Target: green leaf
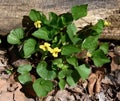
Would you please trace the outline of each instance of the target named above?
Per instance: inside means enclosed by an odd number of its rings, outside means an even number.
[[[108,52],[109,47],[108,43],[102,43],[99,48],[100,49],[105,53],[103,54],[107,54]]]
[[[90,52],[94,51],[98,46],[98,36],[90,36],[88,37],[84,40],[82,44],[82,48],[88,50]]]
[[[71,86],[75,86],[79,80],[80,78],[80,76],[76,70],[72,70],[72,71],[71,75],[67,76],[66,79],[67,83]]]
[[[67,69],[69,67],[66,63],[65,65],[64,62],[63,63],[62,58],[57,58],[59,59],[56,59],[52,61],[53,65],[54,65],[58,66],[56,67],[62,69]]]
[[[35,22],[36,21],[40,20],[41,17],[40,12],[33,9],[32,8],[29,14],[30,19]]]
[[[38,30],[31,34],[33,35],[33,36],[39,39],[43,39],[47,41],[50,40],[49,35],[49,31],[48,31],[44,28],[39,28]]]
[[[76,37],[75,36],[77,32],[77,29],[75,25],[73,24],[71,24],[67,26],[67,32],[70,39],[73,43],[74,44],[75,44],[81,39]]]
[[[61,79],[62,79],[70,75],[71,75],[72,71],[73,70],[64,69],[62,70],[58,73],[58,78]]]
[[[32,79],[29,73],[25,73],[23,74],[18,76],[18,81],[19,79],[20,83],[25,84],[32,81]]]
[[[62,18],[60,16],[58,19],[58,27],[60,28],[64,28],[65,26],[63,23]]]
[[[56,75],[55,71],[51,70],[47,70],[46,67],[47,67],[47,63],[45,61],[41,61],[38,65],[36,70],[39,76],[41,76],[43,79],[48,80],[53,80],[56,76]]]
[[[64,79],[60,79],[59,84],[60,89],[63,90],[65,86],[66,83]]]
[[[94,52],[92,55],[92,59],[95,65],[95,66],[99,67],[105,64],[105,63],[109,63],[111,61],[106,57],[108,56],[105,56],[104,52],[101,50],[99,49],[95,51]]]
[[[67,28],[67,32],[69,36],[70,37],[74,37],[72,36],[76,35],[77,29],[75,25],[76,24],[71,23],[73,24],[68,25]]]
[[[42,23],[46,23],[48,21],[45,15],[45,13],[44,15],[41,11],[39,12],[41,17],[40,19]]]
[[[22,74],[28,73],[30,70],[31,72],[32,66],[28,64],[27,65],[23,65],[18,67],[17,72],[21,73]]]
[[[67,76],[67,80],[66,78],[67,83],[71,86],[75,86],[76,84],[74,80],[71,76]]]
[[[77,57],[69,57],[68,59],[67,57],[67,62],[75,67],[79,66],[78,65],[78,62],[76,58]]]
[[[55,65],[60,68],[62,68],[64,64],[63,65],[62,58],[57,58],[59,59],[56,59],[52,61],[53,65]]]
[[[35,52],[35,48],[37,43],[36,40],[35,40],[31,38],[31,39],[26,40],[24,43],[23,49],[24,53],[24,58],[28,58]]]
[[[76,53],[80,51],[81,50],[74,45],[66,45],[62,47],[62,50],[61,54],[64,55],[70,55]]]
[[[79,80],[80,78],[80,76],[76,70],[73,70],[71,74],[72,75],[67,76],[66,79],[67,83],[71,86],[75,86]]]
[[[53,83],[51,81],[42,79],[43,78],[40,78],[36,80],[33,84],[33,88],[35,92],[37,95],[37,96],[41,97],[45,97],[48,93],[49,92],[53,89]]]
[[[50,25],[54,25],[52,26],[57,27],[58,23],[58,18],[57,14],[53,13],[54,12],[50,12],[49,15],[49,17]]]
[[[98,35],[102,33],[104,26],[104,21],[100,19],[92,28],[93,30],[97,32]]]
[[[76,68],[76,69],[81,77],[83,79],[87,79],[91,71],[89,67],[84,64],[82,65],[81,65],[77,67]]]
[[[68,13],[63,13],[61,16],[62,22],[65,26],[66,25],[70,24],[73,20],[72,14],[67,12]]]
[[[83,4],[85,5],[75,6],[71,8],[72,15],[74,19],[74,20],[78,20],[78,19],[86,16],[87,14],[87,8],[88,4]]]
[[[62,64],[62,58],[58,58],[58,59],[53,60],[53,64],[55,65]]]
[[[20,44],[22,42],[20,40],[24,38],[24,30],[22,28],[18,28],[14,30],[12,30],[10,31],[10,35],[9,33],[7,37],[7,42],[11,44]]]

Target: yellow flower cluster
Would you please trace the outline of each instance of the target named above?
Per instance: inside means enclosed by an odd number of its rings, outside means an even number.
[[[105,20],[104,23],[105,26],[111,26],[111,23]]]
[[[51,46],[49,43],[45,42],[44,45],[41,45],[38,47],[44,51],[49,51],[53,56],[54,57],[58,57],[58,53],[61,52],[61,49],[57,48],[59,47],[55,47],[53,50],[50,46]]]
[[[34,26],[37,28],[41,28],[41,23],[43,22],[39,21],[35,21],[37,22],[34,22]]]

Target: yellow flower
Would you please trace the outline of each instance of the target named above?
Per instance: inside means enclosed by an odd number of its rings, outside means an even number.
[[[58,53],[61,52],[61,51],[62,50],[57,47],[53,49],[49,46],[51,46],[49,43],[45,42],[44,45],[41,45],[38,47],[44,51],[49,51],[53,56],[54,57],[58,57]]]
[[[50,47],[49,46],[47,50],[51,53],[53,52],[53,49]]]
[[[37,28],[41,28],[41,23],[43,22],[39,21],[35,21],[37,22],[34,22],[34,26]]]
[[[111,24],[111,23],[105,20],[104,23],[105,26],[110,26]]]
[[[44,51],[50,51],[51,49],[50,44],[46,42],[45,41],[44,45],[41,45],[38,47]]]
[[[89,52],[87,52],[87,57],[91,57],[93,55]]]
[[[49,51],[52,53],[53,57],[58,57],[58,53],[61,52],[61,48],[60,50],[57,46],[56,48],[52,49],[52,51]]]

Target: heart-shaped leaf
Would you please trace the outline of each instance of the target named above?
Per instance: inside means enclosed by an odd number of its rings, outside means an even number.
[[[18,28],[14,30],[11,30],[9,35],[7,37],[7,42],[11,44],[20,44],[21,43],[21,39],[25,38],[24,37],[24,30],[22,28]]]
[[[48,93],[49,92],[53,89],[53,83],[51,81],[42,79],[43,78],[40,78],[36,80],[33,84],[33,88],[37,95],[37,96],[41,97],[45,97]]]
[[[56,76],[56,75],[55,71],[51,70],[47,70],[46,66],[47,68],[47,63],[45,61],[41,61],[38,65],[36,70],[39,76],[46,80],[53,80]]]

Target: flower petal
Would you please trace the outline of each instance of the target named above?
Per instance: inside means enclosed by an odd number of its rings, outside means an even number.
[[[41,28],[41,21],[36,21],[35,23],[34,21],[34,26],[37,28]]]
[[[46,49],[44,45],[40,45],[39,48],[45,51],[46,51]]]
[[[58,53],[53,52],[55,53],[51,54],[55,57],[58,57]]]

